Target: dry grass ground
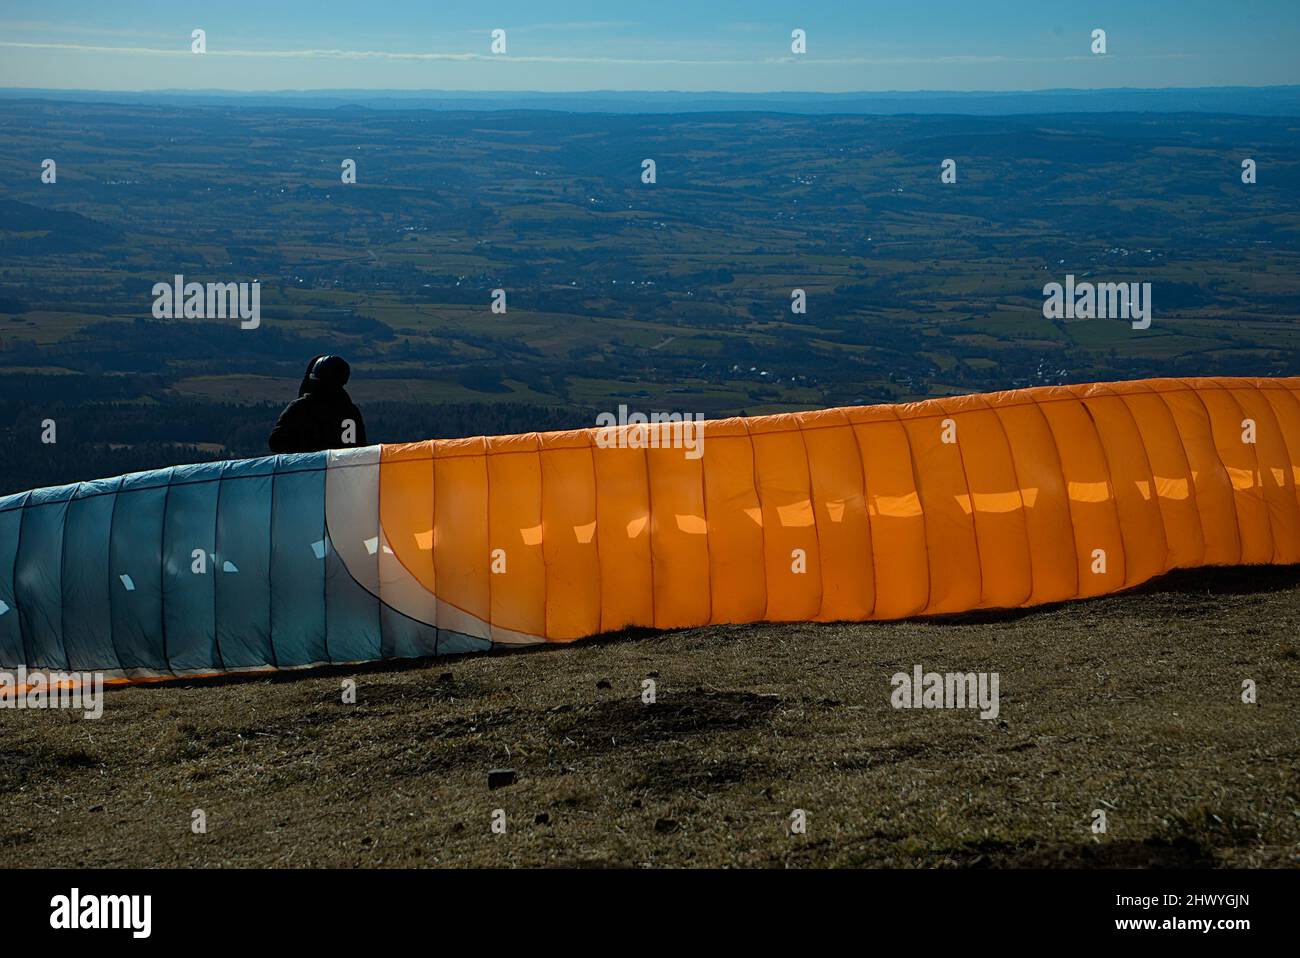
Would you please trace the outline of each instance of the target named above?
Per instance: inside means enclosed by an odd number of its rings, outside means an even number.
[[[1300,854],[1300,567],[1218,570],[1176,574],[1135,593],[1027,612],[881,624],[771,624],[621,636],[559,648],[282,679],[129,688],[110,692],[102,721],[67,713],[0,711],[0,855],[6,864],[37,866],[1021,866],[1164,865],[1297,866]],[[997,671],[1002,682],[1000,719],[986,722],[969,711],[895,710],[889,705],[890,676],[918,664],[937,671]],[[501,766],[518,772],[514,785],[489,791],[486,773]],[[346,676],[358,680],[358,702],[342,705],[339,685]],[[807,835],[789,835],[790,813],[807,810]],[[657,704],[641,704],[641,682],[657,681]],[[1244,679],[1258,683],[1258,705],[1240,701]],[[1107,811],[1107,834],[1090,832],[1094,808]],[[191,833],[191,811],[206,811],[207,834]],[[491,815],[505,810],[507,834],[491,833]]]

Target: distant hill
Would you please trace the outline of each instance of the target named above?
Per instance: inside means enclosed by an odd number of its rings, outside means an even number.
[[[378,110],[511,110],[522,109],[616,113],[767,112],[807,114],[949,114],[992,115],[1119,112],[1206,113],[1282,116],[1300,116],[1300,86],[1251,87],[1066,89],[1033,91],[882,91],[835,93],[800,92],[749,93],[662,91],[581,91],[556,93],[529,91],[357,90],[239,92],[218,90],[129,92],[0,88],[0,98],[40,98],[77,101],[178,105],[192,103],[268,107],[300,107],[330,109],[349,105]]]
[[[72,252],[94,249],[106,243],[118,241],[123,236],[120,230],[77,213],[39,207],[11,199],[0,198],[0,221],[4,226],[0,233],[0,253],[15,255],[37,255]]]

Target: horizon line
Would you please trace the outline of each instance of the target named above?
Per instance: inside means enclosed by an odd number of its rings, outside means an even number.
[[[560,90],[517,89],[505,90],[421,87],[322,87],[245,90],[219,87],[191,88],[161,87],[157,88],[115,89],[84,87],[12,86],[0,87],[0,92],[199,95],[254,96],[279,95],[376,94],[483,96],[494,97],[521,96],[589,96],[596,95],[625,96],[634,95],[760,97],[769,96],[824,97],[945,95],[950,96],[1002,96],[1055,94],[1207,92],[1218,91],[1300,90],[1300,84],[1230,84],[1199,86],[1157,86],[1049,87],[1026,89],[978,89],[964,90],[931,88],[826,91],[778,89],[765,91],[656,89],[624,89],[604,88]]]

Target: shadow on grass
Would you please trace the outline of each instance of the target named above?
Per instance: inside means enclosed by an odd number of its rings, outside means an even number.
[[[1255,565],[1174,570],[1132,588],[1111,594],[1015,609],[991,609],[897,621],[925,621],[940,625],[994,624],[1018,621],[1030,616],[1064,607],[1144,595],[1172,595],[1209,596],[1247,595],[1282,591],[1300,587],[1300,565]]]
[[[969,843],[943,853],[944,860],[959,867],[1040,868],[1212,868],[1220,865],[1218,853],[1228,849],[1248,847],[1258,840],[1258,829],[1249,820],[1231,811],[1200,806],[1184,814],[1175,814],[1162,818],[1151,834],[1140,840],[1103,840],[1073,844],[1045,844],[1033,841],[1013,842],[990,840]]]

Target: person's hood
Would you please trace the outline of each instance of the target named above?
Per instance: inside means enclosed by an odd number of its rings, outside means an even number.
[[[350,365],[339,356],[327,355],[314,364],[313,370],[309,375],[309,379],[314,382],[316,390],[342,391],[350,377]]]
[[[313,391],[315,384],[311,377],[313,369],[317,361],[324,358],[325,354],[320,354],[311,358],[307,364],[300,387],[299,393],[299,397],[307,395]]]

